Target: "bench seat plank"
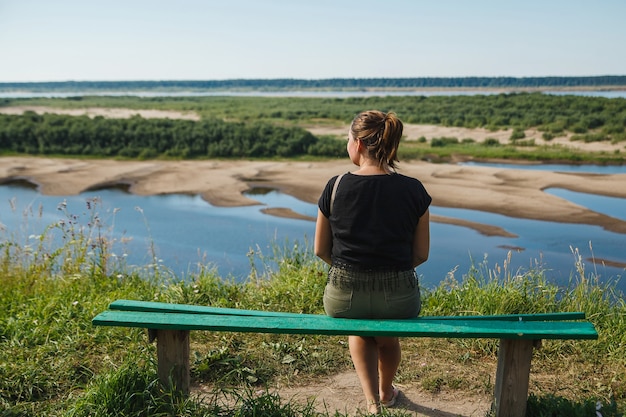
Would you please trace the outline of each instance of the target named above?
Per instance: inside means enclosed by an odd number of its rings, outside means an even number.
[[[197,330],[289,334],[348,335],[373,336],[426,337],[461,338],[539,339],[597,339],[598,335],[593,325],[588,322],[567,322],[480,320],[467,320],[461,317],[454,320],[441,320],[420,318],[409,320],[374,320],[333,318],[323,315],[301,315],[297,317],[273,316],[252,316],[150,312],[134,311],[109,310],[101,313],[93,319],[93,325],[134,327],[169,330]]]
[[[109,305],[109,310],[173,313],[200,314],[234,315],[249,316],[284,317],[303,318],[308,317],[318,317],[321,315],[253,310],[182,304],[174,304],[158,302],[127,300],[116,300]],[[581,312],[558,312],[556,313],[520,314],[514,314],[483,316],[476,315],[470,316],[422,316],[416,319],[420,321],[425,320],[492,320],[515,321],[527,321],[576,320],[585,319],[585,313]]]

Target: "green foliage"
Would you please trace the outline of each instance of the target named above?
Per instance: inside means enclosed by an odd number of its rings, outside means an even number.
[[[609,141],[610,139],[609,137],[602,133],[598,133],[594,134],[574,135],[571,138],[572,141],[582,141],[587,143],[592,142],[596,142]]]
[[[438,147],[444,147],[452,145],[457,145],[459,142],[457,138],[451,137],[443,137],[439,138],[435,138],[431,139],[431,147],[435,148]]]
[[[395,111],[405,123],[431,124],[471,128],[482,127],[498,130],[513,127],[522,130],[533,127],[559,136],[566,131],[596,130],[605,128],[618,133],[626,124],[626,99],[562,95],[558,96],[538,93],[513,93],[511,94],[451,96],[403,96],[335,98],[277,97],[154,97],[150,98],[86,96],[80,100],[40,98],[22,99],[10,99],[3,105],[40,105],[65,108],[106,107],[141,109],[175,110],[183,112],[194,111],[208,120],[216,119],[245,122],[268,122],[274,125],[318,121],[336,121],[349,124],[355,114],[366,109],[376,108],[387,111]],[[4,141],[0,134],[0,145]]]
[[[500,144],[499,140],[494,138],[486,138],[483,142],[483,146],[493,147],[495,146],[499,146]]]
[[[345,142],[340,141],[333,137],[325,136],[327,137],[319,137],[316,143],[308,148],[307,154],[313,156],[322,156],[329,157],[344,158],[346,151],[345,146]]]
[[[517,140],[525,138],[525,134],[524,130],[519,128],[515,128],[512,133],[510,137],[510,140],[513,141],[517,141]]]
[[[620,417],[624,415],[618,411],[616,403],[612,401],[609,405],[604,405],[600,402],[592,399],[583,401],[574,401],[561,397],[550,394],[540,397],[530,394],[528,401],[526,415],[528,417],[586,417],[591,416],[614,417]]]
[[[230,158],[252,157],[256,158],[289,157],[304,155],[337,156],[340,145],[343,156],[343,146],[325,139],[321,141],[302,128],[279,126],[261,122],[250,123],[230,122],[207,118],[201,121],[161,119],[144,119],[138,116],[127,119],[90,118],[86,116],[69,116],[47,113],[43,115],[27,112],[23,115],[0,115],[0,152],[42,155],[63,155],[136,158],[141,160],[159,157],[182,158]]]
[[[165,390],[159,383],[154,369],[154,363],[151,367],[139,366],[131,360],[122,364],[118,369],[95,378],[86,391],[69,409],[64,415],[68,417],[97,417],[124,416],[128,417],[171,416],[191,417],[196,416],[234,416],[237,411],[221,405],[214,401],[206,401],[196,398],[192,399],[184,397],[178,391],[169,389]],[[237,396],[237,402],[247,401],[254,402],[251,391],[247,390],[245,394]]]
[[[199,121],[160,119],[143,119],[138,116],[128,119],[89,118],[84,116],[37,115],[29,111],[22,116],[0,115],[0,153],[90,156],[146,159],[155,158],[189,159],[196,158],[268,158],[283,157],[326,158],[345,157],[345,143],[334,136],[316,138],[299,126],[348,124],[357,112],[372,108],[396,112],[405,123],[430,124],[471,128],[481,127],[496,131],[513,127],[512,141],[520,139],[527,128],[538,129],[546,141],[573,132],[576,140],[594,141],[605,140],[614,143],[626,141],[626,99],[528,93],[462,96],[403,96],[334,98],[278,97],[154,97],[150,98],[101,96],[59,99],[44,98],[6,99],[1,105],[38,105],[62,108],[109,107],[135,109],[152,109],[194,112],[203,118]],[[433,141],[438,157],[447,158],[440,152],[486,157],[480,148],[453,147],[452,138]],[[622,156],[581,156],[563,151],[556,159],[600,163],[608,162],[625,163]],[[554,161],[554,152],[544,153],[545,148],[539,147],[534,151],[515,156],[511,151],[503,157],[520,159],[528,155],[531,160]],[[405,142],[404,157],[429,158],[424,151],[417,151]],[[419,139],[415,145],[423,144],[425,140]]]

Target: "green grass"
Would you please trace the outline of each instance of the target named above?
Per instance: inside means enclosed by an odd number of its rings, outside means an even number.
[[[293,243],[276,244],[272,253],[250,252],[252,269],[248,280],[240,283],[221,278],[209,266],[184,279],[154,265],[132,270],[110,252],[110,230],[99,217],[94,203],[83,219],[66,212],[67,221],[52,225],[40,236],[28,238],[3,231],[0,244],[0,416],[246,416],[341,416],[333,411],[321,415],[309,404],[298,404],[270,393],[266,388],[280,384],[302,384],[352,367],[344,337],[192,332],[192,380],[214,388],[202,397],[184,398],[156,384],[155,347],[147,343],[144,331],[137,329],[93,327],[90,320],[113,300],[121,298],[323,314],[322,297],[326,269],[308,247]],[[577,256],[575,261],[578,271],[565,289],[549,283],[539,267],[525,273],[479,262],[460,277],[452,273],[436,288],[424,289],[423,314],[490,314],[565,311],[585,311],[600,333],[599,341],[549,341],[534,355],[530,408],[534,415],[584,415],[600,401],[604,417],[621,415],[626,409],[626,306],[623,296],[609,286],[601,285]],[[489,340],[410,339],[403,342],[405,358],[397,379],[427,392],[458,391],[459,397],[470,392],[488,394],[494,389],[488,374],[495,364],[497,343]],[[62,237],[53,241],[49,237],[55,232]],[[400,410],[391,415],[410,415]]]

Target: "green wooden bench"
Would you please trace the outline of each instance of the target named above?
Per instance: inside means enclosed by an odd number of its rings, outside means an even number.
[[[94,325],[105,326],[137,327],[148,329],[150,342],[157,340],[158,374],[162,383],[171,385],[187,394],[190,386],[189,359],[189,332],[195,330],[287,334],[344,335],[454,338],[495,338],[500,340],[493,403],[495,414],[499,417],[521,417],[525,415],[533,347],[538,347],[541,339],[597,339],[598,335],[593,325],[585,320],[585,314],[576,312],[568,313],[527,314],[514,315],[422,317],[404,320],[383,320],[341,319],[320,315],[272,312],[125,300],[118,300],[110,304],[109,309],[97,315],[92,321]]]

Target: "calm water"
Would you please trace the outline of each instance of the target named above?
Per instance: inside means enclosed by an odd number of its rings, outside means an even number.
[[[221,275],[243,279],[251,271],[249,252],[270,256],[275,245],[311,244],[314,234],[314,222],[281,218],[264,214],[259,210],[269,207],[287,207],[299,213],[315,217],[317,210],[316,206],[275,191],[250,196],[263,204],[257,206],[230,208],[213,207],[198,196],[182,195],[136,196],[117,189],[102,190],[69,197],[43,196],[33,189],[17,185],[0,185],[0,223],[5,225],[0,237],[7,235],[18,236],[27,243],[35,243],[34,236],[40,234],[45,227],[68,217],[57,208],[64,201],[67,205],[67,212],[80,217],[82,225],[87,223],[89,214],[85,204],[88,199],[96,197],[102,200],[97,210],[105,226],[105,232],[119,243],[113,248],[117,256],[127,255],[127,262],[132,265],[144,266],[153,262],[150,247],[154,245],[159,263],[182,275],[197,271],[198,264],[215,266]],[[550,280],[566,285],[576,263],[572,249],[577,249],[585,261],[587,272],[597,272],[603,281],[614,280],[624,274],[624,268],[595,266],[586,259],[592,257],[626,263],[626,235],[616,234],[594,226],[561,224],[512,218],[478,211],[432,207],[431,213],[496,225],[516,234],[519,238],[487,237],[467,228],[435,223],[431,225],[431,256],[428,262],[418,268],[422,284],[427,287],[434,287],[451,272],[459,279],[468,271],[472,263],[481,263],[486,259],[487,268],[502,267],[510,250],[512,255],[508,270],[526,270],[538,264],[547,269]],[[554,189],[547,191],[610,215],[624,219],[623,199],[609,203],[603,198]],[[626,292],[625,282],[619,281],[617,287]],[[262,263],[256,257],[255,266],[262,269]]]
[[[576,165],[554,164],[515,164],[493,163],[462,162],[457,165],[476,166],[510,169],[535,170],[560,172],[581,173],[612,174],[626,174],[626,165],[596,165],[588,164]]]

